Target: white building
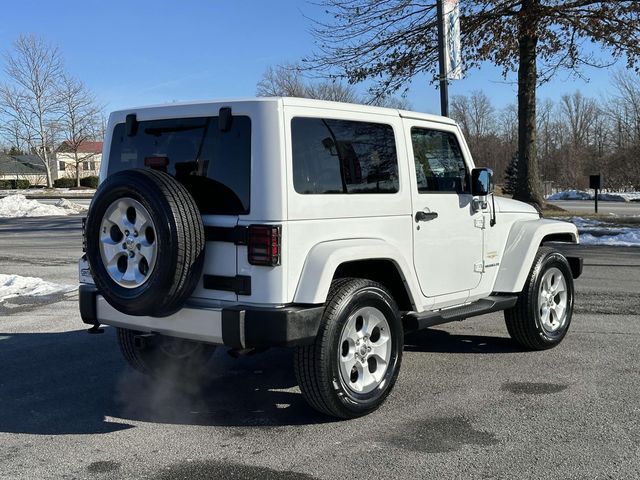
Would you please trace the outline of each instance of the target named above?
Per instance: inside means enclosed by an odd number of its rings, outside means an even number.
[[[95,176],[99,175],[100,166],[102,155],[103,142],[99,141],[84,141],[78,146],[77,157],[78,162],[76,167],[76,154],[68,142],[63,142],[56,152],[57,164],[57,178],[69,177],[76,178],[76,168],[78,167],[80,171],[80,177]]]

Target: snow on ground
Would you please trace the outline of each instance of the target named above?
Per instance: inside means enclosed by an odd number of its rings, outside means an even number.
[[[546,197],[547,200],[555,201],[560,200],[594,200],[594,193],[589,191],[575,190],[566,190],[552,194]],[[640,192],[600,192],[598,196],[599,200],[604,201],[623,202],[636,201],[640,201]]]
[[[85,188],[32,188],[28,189],[0,189],[0,197],[16,194],[20,194],[33,197],[53,197],[62,196],[71,198],[78,197],[86,198],[94,195],[96,191],[95,189]]]
[[[9,299],[20,297],[47,297],[58,294],[62,294],[71,292],[78,288],[76,286],[59,284],[48,282],[42,279],[33,277],[25,277],[17,275],[0,274],[0,305]]]
[[[594,219],[588,219],[581,217],[571,217],[563,220],[567,220],[576,225],[578,229],[580,238],[580,243],[586,245],[636,246],[640,247],[640,227],[633,227],[613,224],[609,222],[604,222]]]
[[[552,194],[546,197],[547,200],[586,200],[593,199],[593,195],[587,192],[578,190],[567,190]]]
[[[86,210],[84,206],[76,204],[65,199],[61,199],[54,205],[49,205],[41,203],[36,200],[30,200],[21,194],[14,194],[0,199],[0,217],[4,218],[48,216],[71,215],[80,213]]]
[[[612,235],[594,235],[587,233],[580,233],[580,243],[584,245],[604,245],[617,246],[640,247],[640,229],[634,229],[634,231]]]

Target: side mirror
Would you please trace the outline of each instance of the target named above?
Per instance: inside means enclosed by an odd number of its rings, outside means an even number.
[[[472,196],[484,197],[493,192],[494,187],[492,182],[493,172],[490,168],[476,168],[472,170],[471,189]]]

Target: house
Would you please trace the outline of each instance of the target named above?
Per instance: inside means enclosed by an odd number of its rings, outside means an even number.
[[[82,141],[77,150],[78,166],[80,170],[80,177],[95,176],[99,175],[100,166],[102,155],[103,142],[99,141]],[[76,158],[73,147],[65,140],[56,151],[57,167],[57,178],[68,177],[76,177]]]
[[[11,155],[0,153],[0,180],[28,180],[31,185],[46,185],[46,170],[40,158],[36,155]]]

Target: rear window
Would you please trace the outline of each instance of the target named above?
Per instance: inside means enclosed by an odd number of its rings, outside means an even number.
[[[230,130],[222,133],[218,127],[218,117],[207,117],[145,121],[139,122],[135,136],[127,136],[125,124],[117,124],[114,129],[109,157],[108,175],[124,170],[145,167],[145,159],[152,163],[167,165],[156,169],[165,171],[176,178],[191,192],[202,214],[223,214],[236,215],[249,213],[250,206],[251,146],[251,122],[248,116],[233,116]]]
[[[294,189],[300,194],[344,194],[395,193],[399,190],[397,156],[393,128],[386,124],[329,119],[296,117],[292,119],[293,169]]]

